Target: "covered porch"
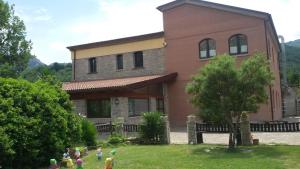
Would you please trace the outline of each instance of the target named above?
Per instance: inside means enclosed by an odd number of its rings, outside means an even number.
[[[168,114],[168,104],[167,83],[174,81],[176,79],[177,73],[170,73],[172,74],[161,75],[157,75],[111,79],[87,81],[69,82],[63,84],[63,89],[69,93],[72,101],[74,102],[76,113],[86,117],[90,120],[96,123],[107,123],[113,121],[119,117],[123,117],[126,123],[131,124],[136,124],[140,122],[142,113],[152,111],[159,111],[165,114]]]

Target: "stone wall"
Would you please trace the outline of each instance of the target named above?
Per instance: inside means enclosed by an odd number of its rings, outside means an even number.
[[[81,115],[83,116],[87,116],[87,113],[86,100],[73,100],[75,111],[76,113]]]
[[[152,49],[143,51],[143,60],[144,68],[134,68],[134,52],[127,53],[123,53],[123,70],[117,70],[116,65],[116,55],[100,56],[89,56],[92,57],[96,57],[97,65],[97,73],[89,73],[89,64],[88,59],[78,59],[72,62],[75,64],[75,80],[83,80],[104,79],[121,78],[123,77],[140,76],[158,74],[162,74],[164,71],[164,58],[163,54],[164,48],[158,49]]]
[[[116,119],[120,117],[123,117],[126,124],[136,124],[140,123],[142,118],[141,116],[129,117],[128,114],[128,98],[126,97],[112,97],[111,100],[111,118],[89,118],[89,120],[95,123],[109,123],[111,120],[112,122]],[[75,112],[84,116],[87,116],[87,111],[86,100],[73,100],[73,102],[75,106]],[[157,110],[156,103],[156,99],[152,97],[150,99],[150,111],[155,111]]]

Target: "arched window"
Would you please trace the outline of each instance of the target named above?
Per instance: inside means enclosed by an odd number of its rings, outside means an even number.
[[[200,59],[204,58],[208,58],[212,57],[216,55],[216,45],[215,40],[209,38],[207,39],[202,40],[199,44],[199,49]]]
[[[247,36],[242,34],[235,34],[237,35],[233,35],[229,40],[229,53],[232,55],[244,54],[248,53],[248,49]]]

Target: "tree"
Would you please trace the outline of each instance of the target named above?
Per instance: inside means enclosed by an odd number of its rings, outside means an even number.
[[[269,67],[269,64],[264,55],[260,53],[256,53],[244,62],[238,67],[234,57],[227,55],[218,56],[212,60],[192,78],[192,82],[189,83],[186,88],[187,92],[191,95],[191,103],[199,108],[199,114],[201,118],[207,121],[211,121],[217,123],[226,123],[229,127],[229,148],[231,149],[235,148],[235,140],[237,132],[237,126],[234,128],[234,123],[238,124],[240,121],[241,115],[243,111],[252,112],[256,112],[259,107],[258,105],[267,101],[268,95],[266,88],[267,86],[271,85],[273,77]]]
[[[22,20],[17,16],[15,16],[13,6],[9,6],[7,2],[0,0],[0,77],[10,77],[17,78],[21,72],[26,69],[28,61],[31,55],[30,56],[31,45],[32,45],[30,41],[26,40],[26,35],[25,26]]]
[[[73,112],[73,107],[67,93],[61,90],[61,86],[50,84],[51,82],[40,81],[33,83],[23,80],[10,79],[0,78],[0,156],[1,154],[0,164],[3,168],[10,169],[12,168],[17,169],[34,169],[48,164],[50,158],[60,159],[65,147],[77,144],[81,142],[82,129],[81,128],[81,118],[74,113]]]

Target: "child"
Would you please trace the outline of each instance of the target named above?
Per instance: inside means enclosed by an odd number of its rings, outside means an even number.
[[[102,154],[103,156],[102,151],[102,150],[100,146],[97,150],[96,155],[99,161],[100,160],[102,159]]]

